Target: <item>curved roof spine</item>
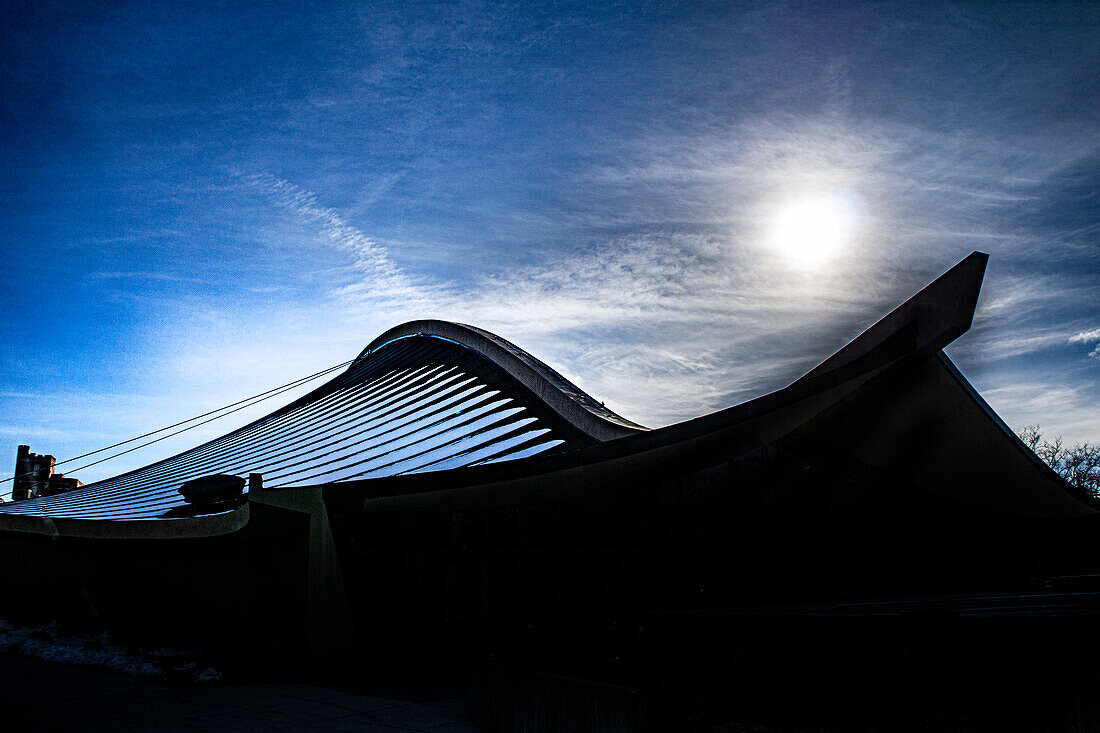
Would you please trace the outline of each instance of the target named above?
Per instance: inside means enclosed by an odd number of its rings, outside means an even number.
[[[411,321],[397,326],[383,333],[368,345],[357,358],[357,362],[368,357],[383,347],[400,339],[412,337],[425,337],[442,339],[461,345],[487,359],[529,390],[543,403],[589,437],[602,442],[634,434],[649,429],[614,413],[543,362],[501,337],[476,327],[447,321],[426,319]]]

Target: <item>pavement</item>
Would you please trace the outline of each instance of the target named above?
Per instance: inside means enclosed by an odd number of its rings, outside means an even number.
[[[4,655],[0,656],[0,729],[7,731],[209,731],[361,731],[367,733],[479,733],[468,719],[468,698],[455,696],[453,690],[391,690],[376,696],[357,690],[343,690],[302,683],[266,684],[228,684],[185,689],[162,686],[95,669]]]

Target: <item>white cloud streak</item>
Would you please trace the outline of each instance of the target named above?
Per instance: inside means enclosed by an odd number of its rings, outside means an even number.
[[[1073,336],[1069,339],[1069,344],[1077,343],[1088,344],[1100,341],[1100,328],[1087,331],[1081,332]],[[1089,352],[1088,357],[1100,359],[1100,343]]]
[[[1069,339],[1069,343],[1080,343],[1087,344],[1096,341],[1100,341],[1100,328],[1099,328],[1088,331],[1083,331],[1073,336]]]

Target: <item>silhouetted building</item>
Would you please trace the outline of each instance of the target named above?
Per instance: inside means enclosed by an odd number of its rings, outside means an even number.
[[[300,674],[316,679],[464,674],[469,682],[475,721],[481,730],[732,730],[731,720],[784,720],[793,727],[985,730],[1100,730],[1100,501],[1067,483],[1025,447],[941,350],[970,329],[987,258],[975,252],[790,385],[774,392],[691,420],[651,430],[615,414],[533,356],[496,335],[442,320],[409,322],[380,335],[342,374],[277,411],[191,450],[59,496],[0,506],[0,555],[20,560],[0,565],[0,616],[97,626],[138,643],[216,650],[230,664],[259,676]]]
[[[80,480],[53,471],[57,461],[54,456],[46,454],[42,455],[31,452],[29,445],[20,445],[18,448],[13,487],[12,500],[16,501],[56,495],[70,491],[84,485]]]

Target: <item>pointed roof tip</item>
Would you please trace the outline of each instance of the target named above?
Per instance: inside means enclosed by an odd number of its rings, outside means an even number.
[[[979,286],[989,259],[989,254],[978,250],[974,250],[941,276],[941,278],[951,272],[960,268],[974,268],[977,277]]]
[[[958,338],[970,328],[976,307],[989,257],[987,253],[974,251],[895,310],[900,310],[911,303],[927,312],[922,324],[931,331],[926,334],[928,340],[943,340],[937,348],[942,348]],[[942,308],[952,317],[941,321],[929,318]],[[936,326],[942,331],[934,331]]]
[[[868,364],[894,360],[906,355],[919,352],[930,353],[942,349],[970,329],[989,257],[987,253],[974,251],[871,326],[831,356],[798,379],[795,383],[822,376],[859,360]],[[873,352],[882,352],[878,358],[870,358]]]

